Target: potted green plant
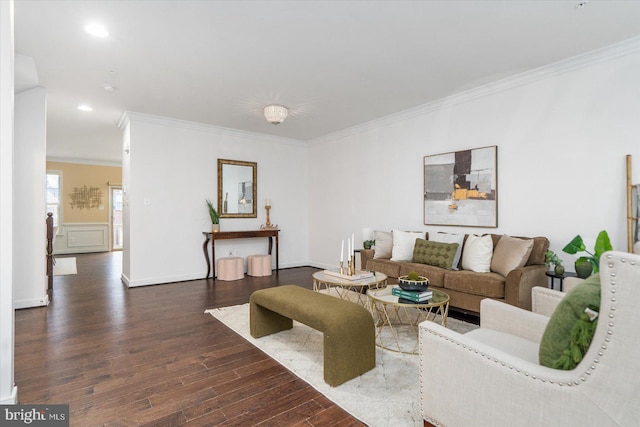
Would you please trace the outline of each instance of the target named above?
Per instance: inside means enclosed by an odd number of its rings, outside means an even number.
[[[565,269],[562,265],[562,261],[555,252],[551,250],[547,250],[545,257],[545,264],[548,266],[554,265],[554,273],[558,275],[563,275],[565,270]]]
[[[206,199],[207,207],[208,205],[208,210],[212,224],[212,232],[220,232],[219,215],[216,209],[210,199]]]
[[[597,273],[599,270],[599,262],[601,255],[605,252],[613,249],[607,232],[603,229],[598,235],[595,243],[593,253],[586,250],[582,237],[578,235],[571,240],[563,249],[563,251],[569,254],[575,254],[579,252],[585,252],[587,256],[582,256],[576,260],[575,264],[576,272],[580,278],[587,278],[592,272]]]
[[[364,249],[371,249],[373,246],[375,242],[374,240],[365,240],[364,242],[363,240],[363,245]]]

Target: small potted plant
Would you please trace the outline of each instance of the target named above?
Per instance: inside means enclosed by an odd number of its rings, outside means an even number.
[[[566,269],[562,265],[562,261],[553,250],[547,250],[545,257],[545,262],[547,266],[554,265],[554,273],[558,275],[563,275]]]
[[[411,271],[405,276],[400,276],[398,279],[398,283],[401,289],[408,291],[416,291],[420,292],[424,291],[428,288],[429,282],[427,278],[423,276],[420,276],[416,271]]]
[[[363,245],[364,249],[370,249],[374,246],[375,242],[374,240],[365,240],[364,242],[363,240]]]
[[[219,215],[216,209],[210,199],[206,199],[207,207],[208,205],[208,210],[212,224],[212,232],[220,232]]]
[[[563,251],[569,254],[575,254],[579,252],[585,252],[589,256],[582,256],[576,260],[575,267],[578,277],[585,278],[599,271],[599,261],[602,254],[613,249],[607,232],[603,229],[598,235],[594,247],[594,252],[592,253],[586,250],[582,237],[578,235],[571,240],[563,249]]]

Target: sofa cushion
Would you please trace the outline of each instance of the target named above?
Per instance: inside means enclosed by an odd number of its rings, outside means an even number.
[[[401,275],[399,274],[401,263],[395,262],[388,259],[372,259],[367,262],[367,269],[369,270],[383,273],[392,278],[397,278]]]
[[[452,264],[458,247],[458,243],[447,243],[435,242],[419,238],[416,239],[414,248],[412,262],[430,265],[446,269],[452,269]]]
[[[479,236],[469,234],[465,242],[462,254],[462,268],[465,270],[470,270],[476,272],[489,272],[493,250],[493,243],[491,235]]]
[[[496,273],[478,273],[466,270],[459,271],[446,271],[444,278],[444,285],[445,289],[450,289],[466,293],[501,299],[505,297],[505,277]]]
[[[394,261],[408,261],[412,260],[415,243],[416,239],[420,238],[425,239],[425,232],[408,232],[394,229],[392,232],[393,234],[393,244],[391,260]]]
[[[452,269],[457,270],[459,265],[461,256],[464,239],[465,236],[462,234],[458,234],[438,232],[439,233],[432,233],[427,237],[430,241],[446,243],[457,243],[458,245],[452,264]]]
[[[534,242],[532,239],[521,239],[503,235],[499,240],[493,252],[491,263],[491,270],[505,276],[514,269],[523,267],[529,258]]]
[[[379,231],[374,231],[375,246],[374,259],[381,258],[390,259],[392,254],[393,237],[391,232]]]
[[[397,277],[408,275],[409,272],[413,271],[417,272],[420,276],[427,277],[429,281],[429,286],[444,287],[444,277],[447,270],[438,267],[424,264],[408,262],[400,263],[399,276]]]
[[[591,342],[597,323],[597,319],[592,322],[584,309],[588,308],[594,312],[599,312],[601,295],[599,274],[595,274],[579,284],[561,300],[549,319],[540,343],[539,360],[541,365],[553,368],[570,370],[575,368],[583,358]]]

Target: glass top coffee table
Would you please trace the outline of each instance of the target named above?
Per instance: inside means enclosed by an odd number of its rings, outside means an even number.
[[[339,277],[324,273],[324,271],[319,271],[312,274],[313,282],[313,290],[317,292],[323,292],[347,300],[358,303],[364,306],[367,304],[367,300],[366,291],[370,289],[374,289],[385,286],[387,282],[387,275],[379,272],[375,272],[375,277],[366,279],[352,280],[343,279]]]
[[[378,346],[396,352],[411,354],[418,354],[418,324],[425,320],[435,321],[446,327],[449,304],[449,295],[437,289],[429,288],[433,293],[433,297],[429,300],[419,303],[399,302],[399,298],[392,294],[392,289],[399,287],[395,285],[379,289],[371,289],[367,291],[368,300],[368,307],[372,313],[376,326],[376,342]]]

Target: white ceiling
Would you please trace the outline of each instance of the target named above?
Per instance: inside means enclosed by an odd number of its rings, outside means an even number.
[[[308,140],[436,100],[462,91],[640,35],[640,1],[589,1],[583,8],[575,1],[114,1],[15,1],[15,53],[34,59],[39,84],[48,89],[48,157],[121,161],[121,132],[116,126],[124,110],[140,112],[277,136]],[[293,114],[282,125],[274,126],[262,119],[262,107],[272,102],[289,106]],[[92,37],[82,29],[91,20],[103,22],[111,34],[106,40]],[[94,111],[86,114],[76,109],[79,103],[92,104]],[[110,94],[102,89],[106,82],[118,88]],[[16,82],[16,88],[23,89],[26,83]]]

